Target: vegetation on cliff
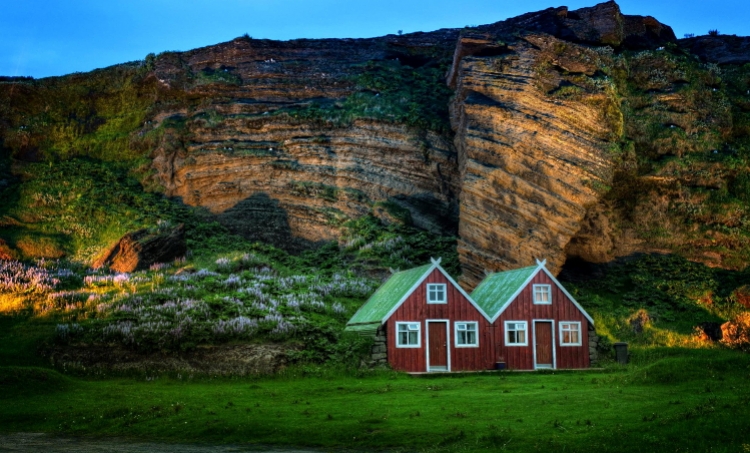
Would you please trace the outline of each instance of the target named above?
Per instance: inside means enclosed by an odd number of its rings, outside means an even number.
[[[448,135],[450,128],[448,106],[452,91],[445,85],[444,78],[448,65],[447,57],[435,64],[416,67],[403,63],[397,58],[389,61],[371,61],[355,67],[355,74],[351,78],[357,90],[342,102],[321,104],[314,102],[309,106],[299,109],[294,109],[288,112],[293,118],[308,121],[314,120],[329,122],[340,126],[349,124],[357,118],[381,120],[404,124],[418,130],[429,130]]]
[[[632,229],[647,247],[674,252],[691,259],[726,268],[743,269],[750,260],[750,218],[747,181],[750,174],[750,113],[747,94],[750,87],[750,66],[704,64],[682,49],[668,45],[662,50],[627,52],[620,57],[620,67],[611,72],[622,97],[625,125],[622,160],[611,191],[604,199],[616,214],[618,229]]]

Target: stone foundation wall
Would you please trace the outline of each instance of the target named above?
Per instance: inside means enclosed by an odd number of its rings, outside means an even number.
[[[386,326],[382,324],[378,329],[374,338],[371,354],[371,360],[369,365],[372,367],[383,366],[387,365],[387,343]]]

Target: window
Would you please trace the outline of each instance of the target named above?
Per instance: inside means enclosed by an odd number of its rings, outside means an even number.
[[[455,322],[455,343],[456,347],[478,347],[478,322]]]
[[[581,346],[581,331],[580,333],[581,326],[581,322],[571,322],[563,321],[559,323],[560,327],[560,341],[561,345],[566,346]]]
[[[505,341],[507,346],[528,346],[527,335],[527,321],[505,321]]]
[[[397,340],[396,346],[400,348],[417,348],[421,347],[421,324],[418,322],[396,322]]]
[[[427,303],[432,304],[442,304],[447,303],[446,288],[446,284],[427,284]]]
[[[551,285],[547,284],[534,284],[533,287],[533,304],[552,304],[551,295]]]

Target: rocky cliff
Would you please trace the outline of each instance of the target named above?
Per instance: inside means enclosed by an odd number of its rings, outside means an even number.
[[[456,197],[459,181],[453,144],[439,123],[447,123],[448,90],[443,87],[443,65],[458,34],[453,30],[370,40],[305,40],[281,42],[240,38],[229,43],[156,59],[154,75],[162,86],[178,98],[173,107],[162,109],[149,127],[164,133],[152,157],[157,179],[169,196],[177,196],[190,205],[206,207],[230,228],[250,238],[270,241],[296,250],[316,241],[337,239],[342,221],[368,214],[375,202],[387,202],[409,210],[417,226],[434,230],[454,229],[458,219]],[[439,111],[428,111],[432,106],[416,98],[422,93],[437,98]],[[431,92],[419,93],[420,87],[399,87],[398,83],[422,83]],[[421,119],[437,121],[432,129],[408,121]],[[409,119],[402,116],[403,109],[408,109]]]
[[[479,27],[367,39],[268,41],[247,37],[187,52],[167,52],[140,62],[82,74],[38,81],[8,80],[0,84],[0,129],[4,148],[17,162],[62,159],[78,155],[107,160],[127,160],[146,186],[207,210],[236,233],[296,250],[339,237],[345,220],[386,209],[421,228],[457,235],[464,285],[473,287],[484,272],[531,264],[535,258],[547,258],[555,271],[570,257],[600,262],[637,251],[672,251],[719,266],[744,267],[750,259],[746,238],[750,234],[748,157],[750,153],[750,74],[747,39],[714,35],[678,41],[669,27],[650,17],[623,15],[615,1],[577,10],[554,8]]]

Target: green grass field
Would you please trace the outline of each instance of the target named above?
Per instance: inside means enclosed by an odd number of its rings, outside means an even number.
[[[750,356],[741,352],[717,348],[703,349],[636,347],[631,352],[631,363],[624,367],[609,362],[601,370],[541,372],[498,372],[414,377],[390,371],[359,370],[333,365],[296,364],[277,376],[234,378],[180,375],[92,376],[64,374],[48,367],[36,348],[55,331],[53,320],[0,316],[0,433],[42,432],[66,436],[112,437],[169,442],[290,445],[335,449],[418,451],[591,451],[614,452],[648,451],[739,452],[750,450]]]
[[[604,452],[655,451],[736,452],[750,450],[750,387],[750,357],[735,351],[656,349],[635,351],[632,363],[625,368],[613,365],[601,371],[530,373],[511,372],[417,377],[391,372],[351,372],[316,366],[296,366],[276,377],[223,379],[187,376],[91,379],[70,377],[39,367],[0,367],[0,432],[45,432],[71,436],[113,436],[171,442],[250,443],[375,450],[436,451],[600,451]]]

